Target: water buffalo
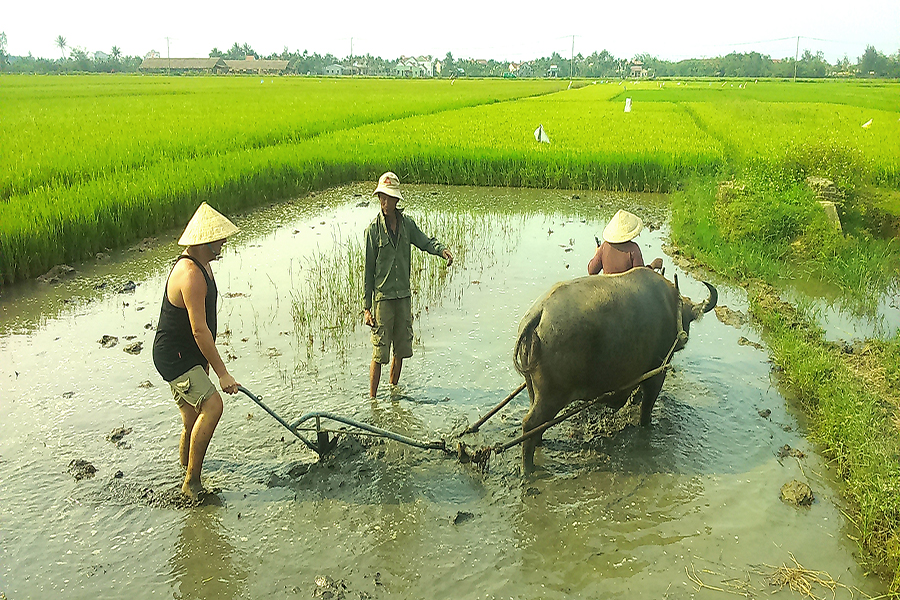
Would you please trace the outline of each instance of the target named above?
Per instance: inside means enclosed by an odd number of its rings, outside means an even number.
[[[705,281],[710,295],[706,302],[698,305],[681,296],[675,285],[649,268],[636,268],[621,274],[587,276],[557,284],[534,304],[522,319],[514,353],[514,366],[524,376],[532,405],[523,422],[523,434],[551,420],[568,404],[579,399],[589,400],[617,390],[605,403],[617,410],[623,406],[638,385],[643,393],[640,424],[649,425],[653,407],[665,379],[665,370],[639,384],[633,383],[643,375],[661,366],[679,335],[677,316],[679,309],[683,335],[675,349],[683,348],[691,322],[715,307],[718,291]],[[540,434],[523,441],[523,469],[526,474],[534,469],[533,456]]]

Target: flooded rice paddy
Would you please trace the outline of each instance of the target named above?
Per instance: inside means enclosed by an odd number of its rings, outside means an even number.
[[[178,249],[175,231],[128,251],[115,252],[55,284],[29,283],[4,290],[0,305],[0,589],[7,598],[296,598],[546,598],[597,597],[712,598],[727,593],[760,595],[779,590],[768,580],[778,566],[804,566],[836,581],[835,597],[877,596],[883,586],[861,570],[832,472],[805,437],[802,419],[779,391],[757,332],[741,318],[747,308],[743,292],[715,280],[728,325],[711,313],[691,327],[691,341],[676,357],[648,428],[636,427],[638,413],[626,407],[614,417],[600,410],[550,429],[536,455],[537,475],[521,478],[518,447],[493,457],[486,475],[439,450],[421,450],[378,438],[341,435],[335,453],[323,461],[243,395],[229,396],[204,465],[204,484],[218,491],[212,502],[189,509],[177,497],[182,475],[177,457],[180,417],[150,357],[165,277]],[[424,440],[454,439],[522,382],[511,361],[520,316],[552,283],[584,274],[604,224],[620,206],[639,213],[648,226],[638,239],[646,260],[663,255],[668,278],[678,272],[683,293],[699,301],[706,288],[663,253],[667,229],[665,198],[573,192],[405,186],[407,209],[424,230],[450,245],[458,260],[448,269],[438,258],[416,253],[415,356],[405,362],[400,387],[391,389],[385,372],[376,402],[368,399],[369,332],[362,324],[361,260],[363,229],[378,212],[369,185],[350,186],[233,218],[242,230],[213,266],[219,289],[219,347],[236,379],[289,421],[311,411],[325,410]],[[524,392],[465,442],[477,448],[517,436],[528,402]],[[816,498],[811,506],[797,508],[780,501],[780,486],[795,479],[810,485]],[[73,461],[86,460],[97,472],[76,480]],[[813,585],[820,598],[832,592]]]

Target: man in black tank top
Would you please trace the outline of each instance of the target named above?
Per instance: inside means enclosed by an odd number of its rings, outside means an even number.
[[[209,377],[210,366],[218,377],[221,389],[230,394],[237,393],[239,385],[228,371],[215,346],[217,290],[210,263],[218,258],[226,238],[238,232],[238,228],[204,202],[198,209],[187,226],[178,243],[186,248],[176,261],[167,280],[162,300],[162,307],[153,346],[153,361],[160,375],[169,383],[175,401],[179,407],[183,423],[180,445],[180,461],[186,471],[182,491],[195,501],[203,490],[200,480],[202,465],[209,443],[223,411],[223,401]]]

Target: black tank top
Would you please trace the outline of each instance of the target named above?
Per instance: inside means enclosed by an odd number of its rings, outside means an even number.
[[[153,359],[155,367],[165,381],[170,382],[182,375],[195,366],[204,366],[209,363],[200,350],[193,335],[187,309],[177,307],[168,300],[167,290],[168,282],[167,278],[158,325],[153,345]],[[197,264],[206,280],[207,288],[205,299],[206,322],[215,341],[217,331],[217,317],[216,313],[217,291],[215,281],[210,277],[200,261],[188,255],[180,255],[176,261],[187,258]]]

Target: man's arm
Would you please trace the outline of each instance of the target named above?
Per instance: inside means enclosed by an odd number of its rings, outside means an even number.
[[[602,262],[602,253],[601,248],[602,247],[598,246],[595,252],[594,256],[589,262],[587,269],[589,275],[595,275],[600,273],[603,267]]]
[[[182,295],[188,314],[194,339],[202,353],[219,379],[220,386],[225,393],[233,394],[237,393],[238,384],[228,371],[217,350],[213,336],[207,324],[205,310],[205,300],[207,289],[206,282],[198,266],[191,264],[187,268],[181,289]]]
[[[365,240],[364,292],[364,323],[369,326],[374,326],[374,319],[372,318],[371,311],[373,301],[375,272],[377,259],[377,251],[373,237],[371,225],[366,231]]]
[[[440,256],[447,260],[447,266],[451,265],[453,261],[453,255],[444,245],[435,238],[430,238],[422,232],[411,218],[403,216],[408,222],[410,239],[411,243],[421,250],[437,256]]]

